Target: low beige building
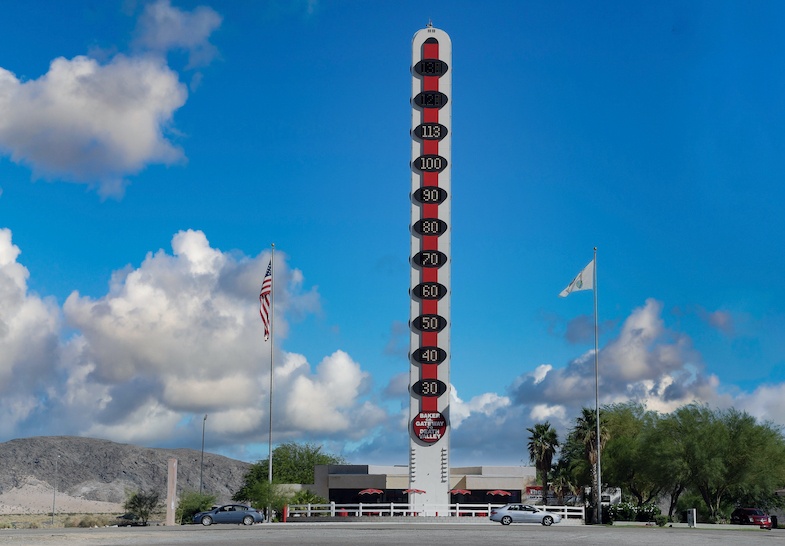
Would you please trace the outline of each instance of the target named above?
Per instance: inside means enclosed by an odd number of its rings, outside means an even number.
[[[409,494],[404,491],[409,487],[409,466],[345,465],[317,465],[315,469],[315,484],[309,488],[316,494],[333,502],[339,503],[376,502],[407,502]],[[513,502],[530,501],[529,495],[539,494],[535,489],[536,472],[534,467],[522,466],[477,466],[475,467],[452,467],[450,473],[449,490],[465,490],[469,493],[451,493],[451,503]],[[381,493],[359,493],[369,489],[378,489]],[[509,495],[502,494],[490,495],[494,491],[508,492]]]

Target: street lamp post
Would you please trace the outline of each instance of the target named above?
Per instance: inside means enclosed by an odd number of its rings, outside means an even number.
[[[205,414],[203,419],[202,442],[201,451],[200,474],[200,482],[199,493],[202,494],[203,484],[203,470],[204,454],[205,432],[206,421],[209,414]]]
[[[56,501],[57,486],[58,478],[58,463],[60,456],[59,454],[55,460],[54,486],[53,493],[52,521],[51,519],[52,527],[54,524]]]

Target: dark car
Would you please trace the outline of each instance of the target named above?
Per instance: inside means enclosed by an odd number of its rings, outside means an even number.
[[[772,529],[772,522],[770,516],[760,509],[756,508],[737,508],[731,515],[730,520],[732,524],[749,525],[757,525],[764,529]]]
[[[121,527],[128,526],[143,526],[147,524],[142,522],[140,518],[135,514],[131,513],[127,513],[117,517],[117,526]]]
[[[218,524],[229,523],[249,525],[263,522],[263,517],[260,511],[245,505],[235,504],[231,504],[212,508],[211,510],[197,513],[193,517],[193,522],[197,524],[208,526],[214,523]]]

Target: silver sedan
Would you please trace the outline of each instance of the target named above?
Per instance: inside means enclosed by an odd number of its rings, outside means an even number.
[[[554,523],[558,523],[562,520],[560,515],[542,510],[530,505],[514,503],[497,508],[491,509],[490,518],[492,521],[499,522],[503,525],[508,525],[511,523],[539,523],[545,526],[549,526]]]

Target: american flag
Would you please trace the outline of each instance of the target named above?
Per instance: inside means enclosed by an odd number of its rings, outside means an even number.
[[[267,341],[270,335],[270,299],[272,287],[272,261],[270,261],[263,280],[259,297],[260,303],[260,312],[264,327],[264,340]]]

